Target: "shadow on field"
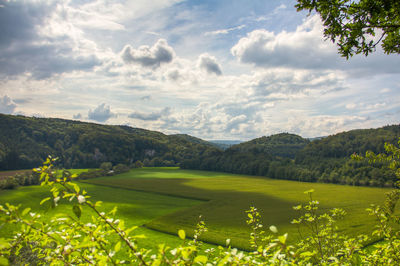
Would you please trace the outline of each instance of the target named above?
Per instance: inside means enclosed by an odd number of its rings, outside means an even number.
[[[209,231],[205,233],[202,239],[203,241],[215,244],[224,244],[226,239],[230,237],[232,245],[242,249],[249,249],[248,241],[250,231],[246,223],[247,217],[246,211],[252,206],[257,207],[262,215],[263,223],[267,228],[271,225],[280,225],[285,227],[285,232],[289,230],[295,233],[297,229],[289,222],[298,215],[292,208],[294,202],[286,201],[260,193],[254,192],[231,191],[223,190],[212,190],[193,187],[186,184],[191,179],[160,178],[138,179],[133,178],[128,180],[124,179],[107,180],[102,178],[89,180],[93,184],[122,188],[136,191],[147,192],[175,197],[205,201],[192,207],[183,209],[157,218],[145,225],[145,227],[170,234],[176,234],[179,229],[184,229],[190,237],[193,235],[193,229],[198,222],[200,214],[207,225]]]

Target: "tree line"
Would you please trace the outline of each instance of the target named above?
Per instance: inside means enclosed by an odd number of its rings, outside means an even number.
[[[0,115],[0,170],[27,169],[40,165],[49,154],[58,158],[59,166],[66,168],[99,168],[102,164],[107,162],[113,165],[122,164],[132,168],[138,165],[151,166],[179,166],[183,168],[226,172],[262,176],[273,178],[310,182],[325,182],[341,184],[369,186],[393,186],[395,176],[393,172],[378,165],[369,165],[367,161],[351,161],[350,156],[354,153],[363,154],[369,150],[378,153],[383,152],[385,142],[395,143],[400,135],[400,125],[393,125],[375,129],[353,130],[311,141],[294,134],[284,133],[258,138],[236,145],[224,150],[209,142],[187,135],[166,135],[159,132],[125,126],[111,126],[60,119],[24,117],[25,116]]]

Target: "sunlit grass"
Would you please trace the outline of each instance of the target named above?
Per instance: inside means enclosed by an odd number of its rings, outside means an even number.
[[[203,216],[209,229],[204,238],[208,242],[223,244],[226,238],[230,238],[233,245],[243,248],[248,248],[249,231],[246,222],[246,216],[245,211],[251,206],[257,207],[263,215],[263,222],[265,226],[276,225],[281,233],[289,232],[291,242],[297,241],[299,237],[297,227],[291,224],[291,220],[300,215],[291,207],[308,201],[308,197],[303,192],[310,189],[316,190],[313,197],[321,202],[321,210],[337,207],[343,208],[347,213],[346,217],[340,224],[346,234],[355,235],[362,233],[370,233],[376,221],[364,210],[372,204],[382,204],[388,189],[363,187],[357,187],[329,184],[297,182],[264,178],[203,171],[182,170],[175,168],[146,168],[142,169],[135,169],[122,175],[94,179],[86,181],[91,183],[157,193],[167,195],[173,195],[185,198],[202,199],[206,201],[190,208],[165,215],[149,222],[146,226],[165,232],[173,233],[182,228],[190,233],[197,221],[199,215]]]
[[[82,188],[88,191],[94,200],[102,200],[104,212],[111,210],[114,206],[118,207],[117,217],[125,220],[128,226],[138,225],[137,234],[145,234],[147,239],[140,240],[143,246],[149,248],[157,248],[158,243],[166,243],[170,245],[179,245],[180,240],[170,234],[176,234],[179,229],[185,229],[190,236],[201,214],[209,230],[202,239],[211,243],[224,244],[229,237],[233,246],[248,249],[249,230],[246,224],[247,217],[245,211],[251,206],[257,207],[263,216],[263,223],[266,229],[271,225],[277,226],[280,233],[289,232],[289,241],[296,242],[299,237],[297,228],[289,222],[300,215],[291,207],[308,201],[308,197],[303,192],[312,188],[315,190],[313,197],[321,202],[321,210],[337,207],[345,209],[348,214],[340,224],[344,232],[351,235],[371,232],[375,222],[373,217],[369,216],[365,210],[371,203],[382,204],[388,189],[378,188],[356,187],[328,184],[298,182],[213,172],[185,170],[177,168],[144,168],[134,169],[127,173],[114,176],[85,180],[81,184]],[[39,186],[30,186],[8,191],[0,191],[0,204],[7,202],[33,207],[33,212],[41,212],[45,220],[60,211],[72,215],[72,206],[63,202],[54,210],[39,205],[40,200],[50,195],[47,189]],[[10,237],[14,228],[4,227],[0,229],[0,236]],[[88,222],[92,213],[88,210],[83,213],[82,220]]]
[[[140,227],[134,233],[147,235],[147,239],[139,239],[141,246],[148,248],[157,248],[158,243],[166,243],[170,245],[177,245],[182,242],[177,237],[145,228],[142,225],[156,218],[178,210],[196,205],[200,201],[147,193],[139,192],[123,189],[106,187],[80,183],[81,188],[87,190],[88,194],[92,196],[92,200],[99,200],[103,201],[101,209],[106,212],[112,210],[116,205],[118,208],[117,217],[124,220],[129,227],[136,225]],[[12,204],[21,204],[24,208],[28,206],[32,208],[31,212],[39,212],[45,220],[60,212],[74,216],[72,210],[72,205],[65,201],[60,201],[58,206],[54,209],[49,208],[48,205],[42,206],[38,205],[43,198],[50,196],[47,188],[38,186],[31,186],[27,187],[20,187],[14,190],[0,190],[0,205],[8,202]],[[0,236],[8,238],[12,236],[17,228],[10,226],[0,228]],[[85,208],[80,219],[85,222],[89,222],[93,213],[89,208]]]

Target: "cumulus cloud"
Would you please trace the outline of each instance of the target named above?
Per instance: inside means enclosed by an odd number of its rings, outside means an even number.
[[[199,56],[198,63],[199,68],[206,71],[209,74],[214,74],[218,76],[223,74],[222,73],[221,67],[218,63],[215,57],[206,53]]]
[[[111,111],[110,106],[106,106],[106,105],[107,104],[103,103],[98,106],[92,111],[91,108],[88,112],[88,117],[90,120],[94,120],[100,122],[104,122],[111,118],[116,116],[116,114],[112,112]]]
[[[242,63],[247,63],[262,68],[273,68],[280,67],[297,69],[324,70],[346,70],[351,76],[372,75],[377,75],[381,73],[400,73],[400,62],[396,56],[392,55],[386,55],[379,49],[367,58],[363,56],[355,56],[347,61],[338,55],[337,48],[330,40],[324,40],[322,22],[317,14],[308,18],[300,25],[295,30],[290,32],[284,31],[277,33],[263,29],[258,29],[248,33],[246,37],[241,38],[231,49],[231,53]]]
[[[171,109],[168,107],[165,108],[159,111],[149,113],[135,112],[132,113],[127,116],[130,118],[137,119],[147,121],[154,121],[158,120],[163,117],[168,117],[171,113]]]
[[[0,113],[11,114],[13,113],[17,106],[13,101],[11,98],[6,95],[2,97],[4,98],[0,98]]]
[[[234,131],[239,129],[240,125],[245,124],[247,124],[249,119],[248,118],[246,115],[242,114],[242,115],[237,116],[230,119],[226,126],[226,128],[225,130],[230,133],[233,131]]]
[[[295,70],[291,69],[276,68],[257,72],[249,80],[252,89],[253,95],[260,95],[278,98],[287,98],[297,94],[301,94],[306,92],[317,91],[324,93],[341,90],[345,87],[343,74],[331,71],[299,69]]]
[[[73,119],[78,119],[76,120],[82,119],[82,114],[80,113],[73,115]]]
[[[0,39],[0,77],[14,76],[25,73],[29,73],[34,79],[42,79],[50,77],[55,74],[77,70],[90,70],[101,63],[99,59],[94,53],[90,54],[78,54],[76,48],[77,41],[67,33],[74,31],[70,28],[64,32],[62,28],[53,24],[55,18],[59,17],[57,12],[60,12],[59,5],[61,4],[36,1],[29,2],[9,1],[4,3],[4,7],[0,8],[0,31],[2,35]]]
[[[121,53],[122,60],[126,63],[135,63],[145,67],[157,68],[164,63],[171,63],[175,56],[175,53],[172,47],[168,45],[167,41],[164,39],[159,39],[152,47],[146,46],[141,46],[137,49],[132,48],[130,45],[126,45],[123,49]]]
[[[311,116],[307,117],[299,115],[293,114],[288,120],[286,127],[288,131],[297,133],[301,135],[310,137],[331,135],[343,131],[353,129],[359,127],[365,127],[364,124],[371,118],[367,117],[354,115],[323,115]]]
[[[231,48],[231,53],[238,58],[241,62],[253,64],[260,67],[273,67],[280,66],[300,68],[328,68],[338,57],[334,46],[328,41],[324,42],[323,37],[323,30],[319,16],[314,16],[309,18],[293,32],[289,32],[283,31],[277,34],[266,30],[255,30],[247,34],[247,37],[241,38],[237,44]]]

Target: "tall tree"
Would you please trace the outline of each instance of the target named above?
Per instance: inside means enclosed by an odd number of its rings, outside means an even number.
[[[324,25],[324,34],[326,38],[336,43],[340,54],[347,59],[355,54],[363,54],[367,56],[376,50],[376,46],[380,43],[385,53],[389,54],[396,53],[400,53],[400,0],[301,0],[297,0],[296,7],[298,11],[302,10],[315,11],[320,15]]]

